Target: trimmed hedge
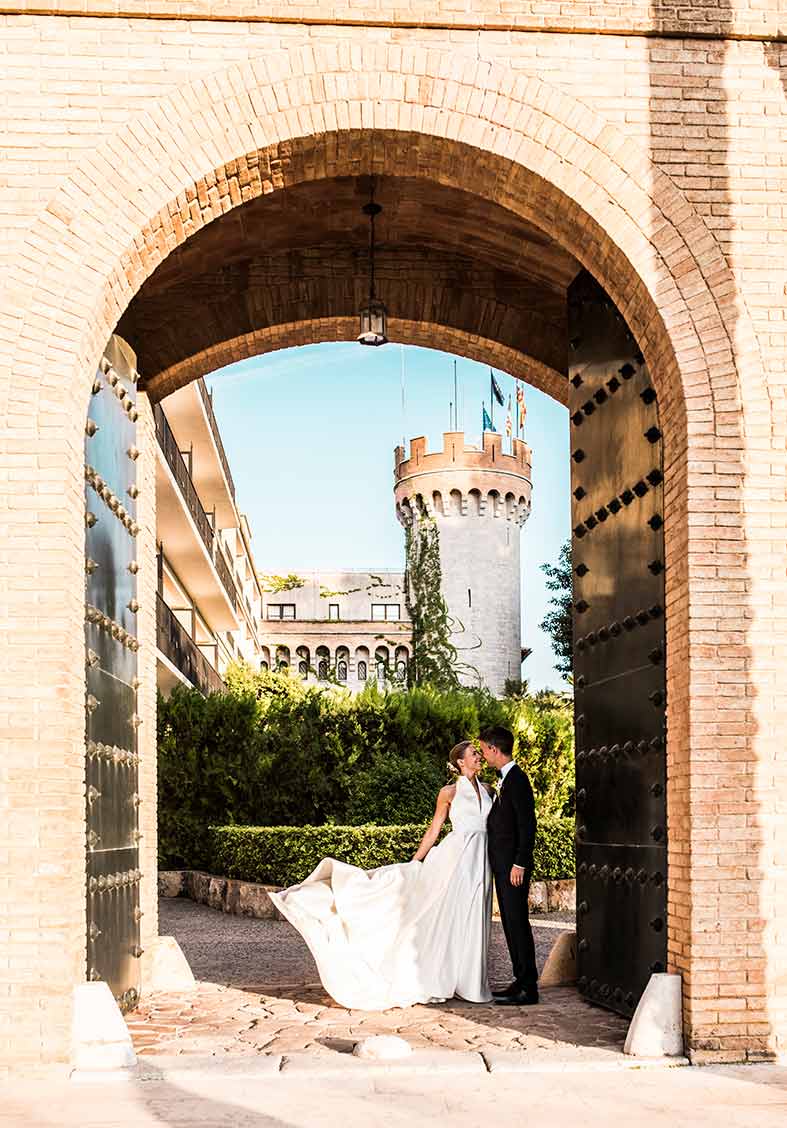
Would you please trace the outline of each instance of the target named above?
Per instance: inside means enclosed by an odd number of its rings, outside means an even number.
[[[324,826],[286,827],[226,826],[209,828],[209,871],[226,877],[280,886],[288,886],[302,881],[325,856],[367,869],[409,860],[417,848],[426,828],[423,824],[392,826],[341,826],[329,824]],[[575,876],[574,819],[543,820],[539,822],[534,859],[533,880],[571,878]]]
[[[227,672],[228,692],[203,698],[197,690],[179,686],[157,704],[159,861],[161,868],[209,868],[207,827],[214,826],[385,826],[420,825],[433,816],[436,795],[447,781],[446,758],[452,745],[495,723],[510,726],[516,737],[515,757],[530,777],[540,819],[559,818],[572,814],[574,779],[572,704],[567,697],[546,692],[497,700],[485,691],[465,689],[442,693],[429,686],[382,691],[373,680],[362,693],[352,696],[345,690],[308,687],[295,676],[258,672],[239,666]]]

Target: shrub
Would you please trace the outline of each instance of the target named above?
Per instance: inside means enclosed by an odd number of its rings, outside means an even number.
[[[255,672],[239,664],[227,673],[228,692],[205,699],[195,690],[179,686],[167,700],[158,700],[160,865],[205,868],[206,828],[212,825],[291,826],[420,824],[432,816],[437,792],[447,780],[446,759],[451,746],[493,724],[509,724],[517,738],[515,755],[531,776],[540,817],[555,818],[569,813],[573,784],[571,702],[555,694],[519,695],[502,701],[481,690],[440,691],[428,686],[382,690],[373,684],[355,698],[340,688],[305,687],[301,680],[286,673]]]
[[[228,826],[211,828],[209,836],[210,871],[224,876],[267,884],[287,886],[302,881],[325,856],[367,869],[409,860],[417,848],[426,828],[424,824],[394,826],[340,826],[336,825],[293,827]],[[573,819],[540,820],[534,855],[534,880],[542,880],[573,877],[575,872]]]

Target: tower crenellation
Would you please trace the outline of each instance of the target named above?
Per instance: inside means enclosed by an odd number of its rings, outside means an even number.
[[[531,511],[531,448],[521,439],[513,439],[511,453],[503,453],[501,434],[485,431],[480,445],[467,444],[463,431],[444,432],[442,449],[430,452],[425,436],[411,439],[408,458],[402,445],[395,450],[394,486],[397,516],[403,526],[414,528],[424,516],[435,521],[440,542],[441,588],[451,623],[451,641],[459,653],[460,679],[468,684],[484,685],[497,694],[502,693],[507,679],[518,679],[521,667],[521,578],[520,531]]]

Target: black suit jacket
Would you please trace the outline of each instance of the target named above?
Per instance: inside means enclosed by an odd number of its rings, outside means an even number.
[[[528,777],[515,763],[503,779],[499,793],[490,811],[487,822],[488,843],[490,860],[493,870],[507,870],[513,865],[523,866],[529,875],[532,870],[533,855],[536,832],[535,804],[532,790]]]

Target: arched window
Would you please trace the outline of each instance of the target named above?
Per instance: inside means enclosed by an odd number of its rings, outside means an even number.
[[[366,682],[369,675],[369,666],[370,656],[368,648],[364,646],[358,646],[355,652],[355,662],[357,678],[358,682]]]
[[[395,655],[395,666],[396,678],[399,683],[405,683],[407,679],[409,653],[407,648],[403,646],[399,646],[396,650]]]
[[[287,670],[290,666],[290,652],[289,647],[283,646],[278,646],[276,649],[276,668],[279,670]]]
[[[317,666],[317,675],[319,680],[324,681],[328,679],[330,667],[330,654],[328,648],[321,645],[316,648]]]
[[[346,682],[348,678],[349,660],[350,655],[349,650],[345,645],[337,647],[335,656],[336,660],[336,671],[337,681]]]
[[[375,656],[375,663],[376,675],[378,682],[384,682],[388,679],[390,655],[387,647],[381,646],[376,649]]]
[[[299,658],[298,667],[298,674],[304,679],[308,678],[310,670],[310,653],[308,647],[302,645],[296,648],[296,654]]]

